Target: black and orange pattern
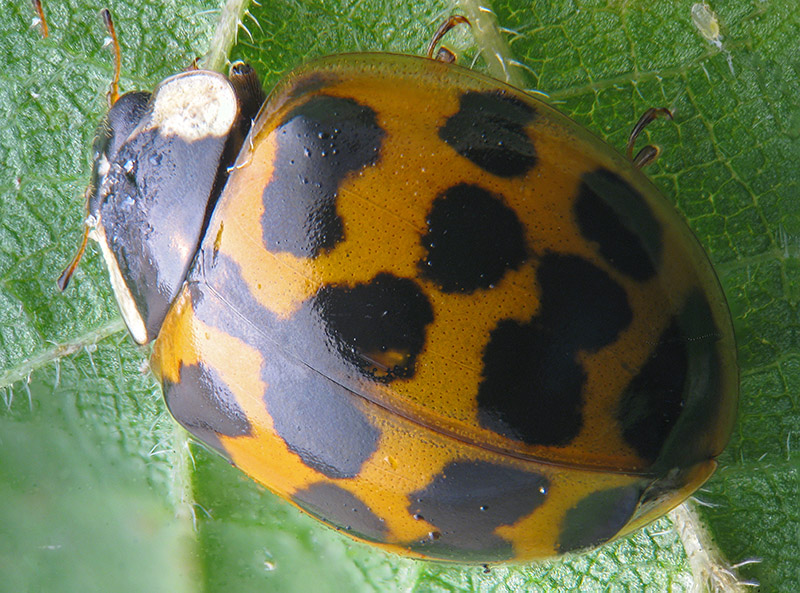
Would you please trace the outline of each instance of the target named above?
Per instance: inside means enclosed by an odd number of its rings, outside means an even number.
[[[673,208],[632,164],[566,117],[516,89],[457,66],[409,56],[356,54],[317,60],[288,75],[265,103],[228,177],[183,286],[160,329],[152,358],[171,412],[189,431],[221,452],[244,472],[321,520],[353,536],[408,555],[458,561],[524,561],[596,546],[644,525],[682,501],[712,473],[735,417],[738,383],[732,328],[724,297],[704,252]]]

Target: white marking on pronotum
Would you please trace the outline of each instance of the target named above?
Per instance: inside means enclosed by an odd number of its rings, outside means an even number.
[[[90,237],[97,242],[100,248],[108,270],[113,290],[123,318],[134,340],[141,345],[147,341],[147,334],[144,321],[136,305],[134,298],[123,277],[117,260],[110,248],[102,225],[98,224],[90,230]]]
[[[189,71],[168,78],[158,85],[154,91],[153,108],[145,129],[158,129],[162,136],[175,136],[189,142],[208,137],[221,137],[228,134],[235,120],[238,110],[237,100],[231,84],[223,75],[208,71]]]
[[[110,164],[106,155],[102,153],[97,161],[96,168],[97,166],[97,174],[99,178],[105,177],[108,173],[110,169]]]

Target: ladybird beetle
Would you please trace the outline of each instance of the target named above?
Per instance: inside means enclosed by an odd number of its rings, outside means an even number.
[[[710,476],[735,422],[738,386],[733,329],[724,296],[705,252],[673,207],[631,161],[552,107],[515,88],[440,58],[362,53],[319,58],[290,72],[266,98],[251,68],[237,64],[228,77],[197,68],[168,78],[150,92],[115,93],[94,145],[94,173],[87,195],[87,232],[99,243],[126,324],[136,343],[154,342],[151,364],[162,384],[166,405],[179,423],[250,476],[311,515],[353,537],[411,557],[468,562],[526,561],[590,548],[640,528],[681,502]]]

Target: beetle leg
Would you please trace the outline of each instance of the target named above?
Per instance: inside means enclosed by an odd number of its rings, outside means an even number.
[[[646,127],[657,118],[662,117],[672,120],[673,116],[670,110],[666,108],[649,108],[640,118],[632,130],[629,137],[626,150],[627,157],[631,160],[634,166],[641,169],[650,164],[657,158],[660,152],[659,148],[653,145],[647,145],[637,153],[634,158],[633,151],[634,145],[639,136]]]
[[[84,229],[81,242],[75,255],[71,261],[63,271],[57,280],[57,286],[62,293],[67,287],[76,269],[84,254],[87,243],[88,236],[97,221],[93,216],[88,215],[84,223]],[[88,203],[88,195],[91,189],[87,187],[86,194],[86,199]]]
[[[452,51],[443,47],[439,49],[434,59],[434,51],[437,45],[446,33],[459,24],[470,24],[467,18],[461,15],[453,15],[446,20],[437,30],[434,34],[427,48],[426,54],[428,58],[433,59],[447,63],[451,63],[455,61],[455,56]]]
[[[41,0],[32,0],[33,6],[35,11],[36,11],[38,22],[41,26],[41,32],[43,38],[47,38],[49,34],[49,29],[47,21],[44,13],[42,4]],[[34,20],[34,25],[38,23]]]

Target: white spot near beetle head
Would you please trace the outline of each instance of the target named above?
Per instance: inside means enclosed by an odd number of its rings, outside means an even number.
[[[164,80],[154,91],[152,111],[146,129],[157,128],[163,136],[175,136],[189,142],[209,137],[221,137],[228,134],[238,114],[238,102],[230,82],[223,76],[215,72],[200,70],[195,70],[172,76]]]

